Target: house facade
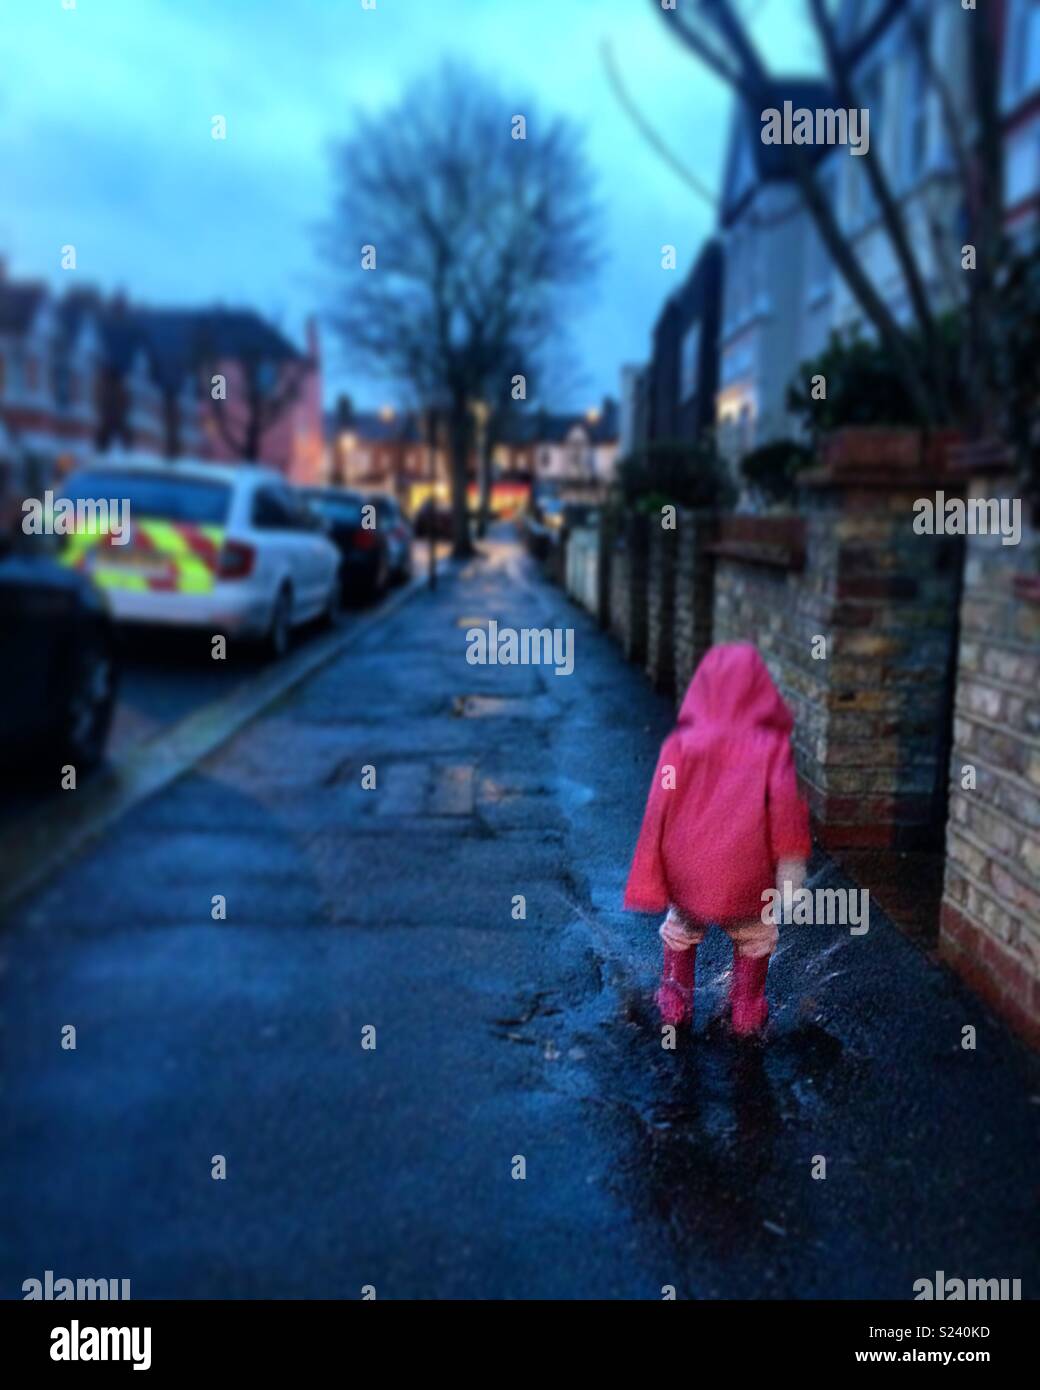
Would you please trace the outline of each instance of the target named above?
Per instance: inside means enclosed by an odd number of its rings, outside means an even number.
[[[821,353],[835,332],[873,334],[854,295],[836,270],[793,179],[784,147],[762,145],[760,113],[736,104],[720,217],[726,266],[716,411],[720,448],[733,463],[754,447],[799,435],[799,423],[786,411],[786,391],[798,364]],[[901,211],[931,305],[939,312],[952,307],[961,288],[962,197],[939,94],[927,74],[930,63],[955,94],[968,84],[972,15],[940,0],[916,0],[878,36],[867,43],[880,0],[844,0],[837,14],[838,41],[855,53],[851,76],[857,102],[870,111],[870,139]],[[1004,133],[1005,220],[1012,234],[1028,235],[1040,216],[1040,7],[1035,0],[1001,0],[995,11]],[[912,317],[908,292],[870,187],[865,159],[844,146],[811,147],[816,179],[873,284],[901,323]],[[826,85],[778,79],[771,103],[781,109],[785,98],[810,109],[835,105]],[[929,64],[916,38],[916,23],[922,25]]]
[[[326,421],[328,444],[324,476],[329,481],[350,487],[394,492],[404,501],[432,482],[446,496],[450,473],[449,455],[441,442],[434,451],[432,480],[430,456],[420,415],[386,406],[377,412],[356,411],[348,398],[342,398]],[[534,409],[530,414],[518,411],[502,426],[491,448],[492,477],[519,477],[561,484],[602,487],[611,481],[618,452],[619,416],[618,403],[608,396],[599,407],[581,413],[563,414]],[[478,475],[477,450],[472,449],[469,472],[474,481]]]
[[[920,268],[930,303],[939,311],[953,306],[959,287],[961,252],[961,190],[944,125],[939,93],[929,79],[928,69],[911,24],[922,25],[929,59],[954,92],[967,90],[970,23],[961,8],[932,0],[914,1],[905,14],[891,23],[880,38],[862,49],[851,70],[857,102],[870,110],[870,141],[902,214],[914,256]],[[870,186],[864,160],[834,149],[824,164],[839,223],[871,280],[900,323],[912,318],[908,291]],[[829,257],[816,235],[811,242],[810,281],[830,281],[829,330],[871,332],[855,299],[842,277],[827,269]],[[845,0],[839,13],[839,38],[844,45],[855,46],[873,17],[872,6]]]
[[[761,114],[739,101],[734,113],[721,202],[720,227],[725,265],[718,347],[718,385],[715,412],[720,452],[734,465],[749,450],[776,439],[796,435],[798,426],[786,408],[786,393],[805,331],[802,312],[809,254],[804,210],[791,167],[789,146],[763,144]],[[799,78],[784,78],[774,82],[770,103],[780,110],[787,99],[796,107],[826,107],[832,105],[826,85]],[[819,161],[820,147],[809,152]]]
[[[1015,236],[1035,232],[1040,213],[1040,5],[1034,0],[1006,0],[1003,15],[1001,86],[1001,104],[1005,127],[1005,214],[1007,227]]]
[[[0,418],[7,452],[20,455],[42,480],[79,465],[95,448],[99,372],[103,351],[98,324],[91,315],[68,315],[40,283],[12,283],[0,266]]]
[[[302,352],[251,310],[156,310],[134,306],[119,294],[107,300],[94,290],[77,290],[58,298],[43,283],[12,281],[0,264],[0,421],[6,453],[17,461],[34,488],[42,489],[99,453],[128,451],[138,455],[201,457],[224,461],[251,457],[277,469],[294,482],[314,482],[322,476],[324,453],[320,352],[315,325],[309,325],[307,350]],[[224,399],[214,399],[213,378],[223,377]]]

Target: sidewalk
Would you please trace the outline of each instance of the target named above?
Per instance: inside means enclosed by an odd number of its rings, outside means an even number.
[[[685,1297],[910,1297],[918,1277],[1021,1277],[1024,1297],[1037,1296],[1034,1177],[1040,1093],[1036,1067],[965,989],[874,913],[866,937],[824,927],[788,930],[771,971],[772,1037],[766,1050],[740,1049],[706,1023],[723,1003],[729,950],[716,932],[699,954],[698,1029],[675,1053],[663,1051],[650,996],[658,958],[656,922],[618,910],[653,762],[672,713],[584,614],[536,577],[515,545],[494,541],[486,556],[422,593],[180,781],[137,808],[97,847],[20,908],[1,940],[9,1076],[1,1187],[11,1214],[0,1254],[0,1291],[16,1298],[26,1277],[130,1277],[134,1297],[295,1297],[402,1297],[660,1297],[663,1284]],[[492,617],[502,626],[575,628],[575,668],[467,665],[465,629]],[[77,1026],[77,1050],[60,1049],[61,1027]],[[211,1157],[226,1155],[227,1180],[211,1179]],[[961,1050],[964,1025],[978,1028],[977,1051]],[[226,897],[227,921],[211,920],[213,895]],[[810,1177],[814,1155],[827,1157],[826,1180]],[[364,766],[376,767],[377,790],[361,788]],[[511,916],[516,894],[526,896],[526,921]],[[376,1027],[376,1050],[360,1046],[365,1026]],[[819,886],[841,878],[823,862]]]

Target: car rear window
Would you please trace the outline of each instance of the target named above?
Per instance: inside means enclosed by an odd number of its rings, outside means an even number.
[[[349,495],[335,497],[319,494],[305,494],[308,504],[322,516],[334,522],[360,525],[362,498]]]
[[[226,524],[230,508],[231,490],[227,483],[196,478],[178,477],[170,474],[152,475],[92,470],[71,476],[61,488],[59,494],[73,501],[127,499],[131,517],[154,517],[177,522],[217,525]]]

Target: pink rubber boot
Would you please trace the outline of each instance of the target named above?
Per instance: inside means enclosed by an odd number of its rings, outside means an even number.
[[[666,944],[664,948],[664,962],[661,982],[656,999],[663,1023],[675,1026],[689,1022],[692,1017],[692,997],[694,988],[696,947],[677,950]]]
[[[765,1025],[768,1015],[768,1005],[765,995],[765,986],[770,957],[766,955],[758,957],[746,957],[734,952],[730,991],[731,1011],[731,1025],[735,1034],[743,1036],[759,1032]]]

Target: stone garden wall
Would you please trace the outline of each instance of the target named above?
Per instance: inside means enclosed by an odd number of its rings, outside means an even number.
[[[851,862],[883,859],[908,902],[926,898],[918,876],[934,860],[936,886],[946,852],[939,951],[1026,1037],[1040,1044],[1040,543],[1026,516],[1021,544],[1004,547],[998,537],[917,534],[914,503],[942,491],[947,498],[962,496],[970,481],[947,438],[926,445],[912,432],[852,430],[833,438],[804,482],[791,516],[724,516],[679,510],[674,533],[633,517],[615,534],[601,521],[597,566],[587,558],[588,537],[574,540],[572,593],[587,606],[595,588],[601,620],[658,686],[680,700],[699,659],[713,642],[752,641],[759,647],[795,716],[795,754],[819,842]],[[1006,461],[970,479],[971,495],[1010,496]],[[934,944],[938,906],[925,935]],[[974,768],[974,786],[961,785],[967,767]]]

